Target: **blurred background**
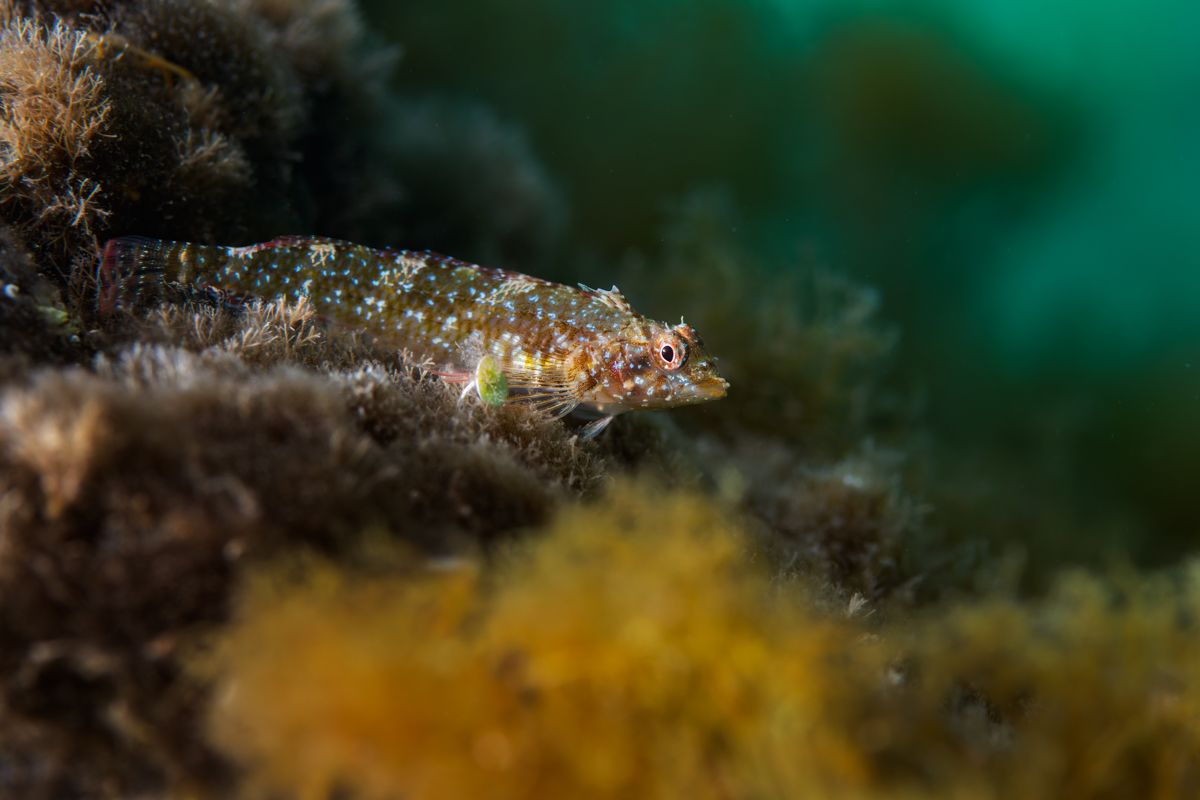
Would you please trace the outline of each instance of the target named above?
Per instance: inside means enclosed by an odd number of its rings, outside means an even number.
[[[553,259],[540,273],[562,278],[569,260],[604,265],[661,247],[670,210],[696,192],[718,192],[728,203],[728,234],[780,271],[827,267],[879,289],[881,315],[899,331],[894,378],[918,404],[925,445],[920,460],[934,477],[931,503],[944,524],[1012,544],[1041,565],[1125,559],[1144,565],[1171,563],[1193,548],[1200,518],[1200,215],[1200,5],[1177,0],[1124,3],[1016,0],[858,2],[826,0],[526,0],[519,4],[497,0],[367,0],[365,11],[377,33],[403,50],[395,86],[409,97],[452,98],[488,109],[521,132],[563,199]]]

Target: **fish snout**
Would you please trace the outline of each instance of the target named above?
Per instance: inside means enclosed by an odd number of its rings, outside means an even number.
[[[695,403],[725,398],[729,388],[729,382],[720,376],[712,375],[693,382],[688,388],[686,396],[688,402]]]

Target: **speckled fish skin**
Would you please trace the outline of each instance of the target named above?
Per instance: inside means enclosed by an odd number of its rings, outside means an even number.
[[[244,247],[223,247],[129,237],[107,242],[98,271],[98,306],[101,314],[158,299],[171,287],[190,287],[238,296],[306,298],[326,319],[370,332],[380,340],[431,360],[448,380],[467,380],[484,354],[494,357],[507,377],[514,401],[532,403],[559,417],[577,409],[602,418],[596,432],[614,415],[633,409],[670,408],[724,397],[728,386],[692,327],[655,322],[634,311],[618,291],[575,288],[514,272],[483,267],[425,251],[379,250],[336,240],[290,237]]]

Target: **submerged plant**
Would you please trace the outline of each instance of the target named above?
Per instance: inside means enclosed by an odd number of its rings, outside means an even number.
[[[875,669],[873,651],[841,621],[807,612],[801,595],[772,586],[745,557],[743,534],[720,509],[695,495],[640,489],[625,483],[606,496],[603,505],[567,510],[544,535],[506,556],[494,576],[467,562],[425,566],[367,580],[324,564],[309,568],[297,584],[290,570],[264,575],[249,588],[239,619],[219,647],[213,733],[230,753],[244,758],[259,789],[317,798],[340,788],[360,797],[568,796],[577,797],[719,797],[767,791],[783,776],[807,774],[805,786],[827,790],[861,788],[866,768],[846,724],[861,704],[850,692]]]
[[[1200,729],[1195,718],[1199,650],[1194,629],[1200,585],[1194,570],[1176,582],[1068,577],[1048,599],[1027,603],[996,597],[880,622],[858,601],[830,610],[805,582],[775,580],[751,561],[751,536],[720,507],[693,494],[621,483],[597,505],[572,508],[497,564],[396,561],[366,573],[321,562],[267,569],[250,584],[237,617],[204,667],[218,682],[211,729],[220,747],[249,768],[254,792],[318,798],[340,790],[363,798],[488,796],[671,797],[682,791],[701,797],[1030,797],[1191,796],[1200,786]]]
[[[660,254],[639,257],[627,266],[628,281],[655,308],[668,300],[672,308],[683,307],[721,359],[721,367],[734,386],[747,388],[731,393],[720,415],[695,415],[696,426],[712,429],[732,439],[746,432],[800,445],[824,456],[841,454],[894,418],[882,380],[897,334],[878,318],[879,298],[872,289],[833,272],[804,265],[788,270],[771,270],[739,245],[727,230],[735,224],[734,212],[722,195],[704,191],[687,196],[673,212],[664,233],[665,246]]]

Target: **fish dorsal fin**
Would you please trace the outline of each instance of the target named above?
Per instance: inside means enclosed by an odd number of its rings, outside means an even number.
[[[627,299],[622,295],[616,284],[610,290],[596,289],[580,283],[579,287],[590,294],[604,304],[619,311],[633,313],[633,310]]]

